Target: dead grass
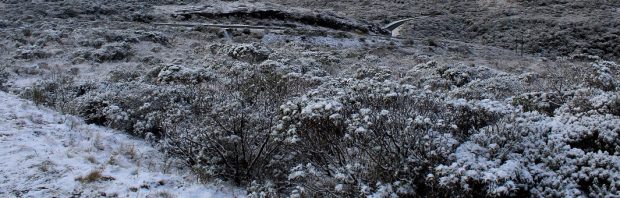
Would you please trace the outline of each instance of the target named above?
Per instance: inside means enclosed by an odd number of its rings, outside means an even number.
[[[133,145],[126,145],[122,146],[123,153],[128,157],[133,160],[137,159],[138,153],[135,147],[135,145],[131,144]]]
[[[76,178],[76,181],[79,181],[83,183],[91,183],[101,179],[103,176],[101,172],[101,170],[94,170],[84,176],[79,176],[81,177]]]
[[[90,183],[98,181],[108,181],[115,180],[115,178],[110,176],[106,176],[102,175],[102,170],[92,170],[91,172],[83,176],[78,177],[77,176],[76,181],[80,181],[82,183]]]

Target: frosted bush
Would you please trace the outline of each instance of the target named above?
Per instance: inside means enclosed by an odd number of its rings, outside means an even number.
[[[141,73],[141,72],[136,71],[132,71],[122,70],[118,69],[120,70],[114,70],[110,72],[109,71],[108,77],[109,81],[114,83],[123,82],[127,82],[139,80],[142,74]]]
[[[601,61],[596,62],[592,64],[594,72],[590,75],[588,79],[591,86],[594,87],[599,88],[606,91],[611,91],[616,90],[620,83],[617,79],[620,77],[620,66],[619,66],[613,62]]]
[[[8,66],[0,65],[0,90],[5,90],[6,83],[8,82],[9,74],[7,67]]]
[[[101,49],[95,50],[92,54],[90,58],[95,61],[100,62],[114,61],[121,60],[125,59],[133,55],[134,52],[133,52],[130,44],[125,42],[121,42],[123,43],[115,43],[103,45]]]
[[[620,141],[620,96],[618,92],[618,66],[614,63],[600,61],[582,68],[583,64],[544,65],[548,71],[515,75],[480,66],[459,64],[447,65],[431,61],[416,65],[402,76],[399,69],[385,65],[341,64],[357,54],[332,54],[320,51],[305,51],[301,53],[274,52],[258,44],[216,44],[209,47],[216,59],[205,58],[206,66],[181,60],[173,64],[155,65],[147,72],[117,70],[110,73],[106,81],[90,82],[65,75],[58,75],[23,92],[23,96],[85,118],[86,122],[108,126],[151,140],[169,155],[182,158],[202,181],[226,181],[247,188],[249,197],[409,197],[418,196],[441,197],[537,197],[617,196],[620,183]],[[89,60],[120,60],[132,57],[131,42],[146,41],[168,43],[156,33],[139,32],[132,36],[121,33],[107,35],[100,49],[79,54]],[[365,60],[371,63],[381,63],[377,57],[368,56]],[[291,45],[291,49],[304,50],[303,46]],[[99,42],[82,44],[95,47]]]
[[[193,97],[187,94],[192,90],[185,87],[177,86],[161,87],[135,82],[128,82],[126,83],[117,83],[105,86],[98,87],[93,91],[78,97],[71,102],[75,104],[73,112],[86,118],[86,123],[94,123],[109,126],[113,128],[124,130],[139,136],[144,136],[148,133],[154,134],[158,137],[164,135],[161,127],[166,120],[171,121],[178,120],[180,116],[190,108],[189,104],[178,103],[181,101],[188,101]]]
[[[530,92],[515,96],[512,100],[512,104],[516,106],[520,106],[524,111],[537,111],[549,115],[553,115],[555,110],[565,103],[566,98],[571,96],[570,93],[545,92]]]
[[[49,53],[49,52],[42,49],[38,46],[32,45],[24,45],[26,46],[21,46],[16,50],[16,54],[13,58],[20,59],[24,59],[28,60],[39,59],[47,58],[53,55]]]
[[[505,73],[481,66],[469,66],[461,64],[453,65],[447,65],[439,64],[433,61],[417,65],[406,74],[405,81],[410,82],[420,87],[429,87],[434,90],[437,89],[450,90],[456,87],[461,87],[475,80],[484,80],[492,77],[496,77]]]
[[[463,86],[458,88],[451,91],[450,94],[457,98],[478,99],[487,99],[502,100],[517,94],[523,93],[527,90],[528,86],[522,80],[517,77],[509,75],[499,75],[496,77],[492,77],[487,79],[477,80],[473,80]]]
[[[156,72],[156,70],[159,70],[155,79],[156,82],[161,83],[169,83],[174,84],[172,83],[189,84],[198,84],[210,79],[209,78],[208,73],[203,69],[195,69],[177,65],[170,65],[156,68],[151,72]]]
[[[284,141],[292,163],[296,164],[289,174],[295,184],[303,186],[309,194],[328,196],[364,196],[379,195],[388,189],[394,189],[387,194],[400,195],[415,195],[421,191],[415,189],[425,189],[435,185],[426,183],[424,178],[433,171],[430,167],[445,161],[462,139],[466,139],[470,131],[494,122],[495,117],[511,111],[511,107],[498,102],[482,101],[451,100],[442,95],[418,89],[414,86],[403,84],[388,80],[382,81],[367,79],[362,80],[343,78],[330,81],[302,96],[280,106],[276,137]],[[298,163],[314,167],[315,172],[309,175]]]
[[[174,41],[174,39],[164,33],[160,32],[146,31],[136,31],[135,34],[137,34],[140,41],[149,41],[151,42],[160,44],[164,46],[171,46]]]
[[[263,46],[256,44],[237,44],[233,45],[219,44],[215,44],[209,47],[213,53],[218,54],[226,54],[232,58],[252,63],[259,63],[267,59],[271,53],[271,50]]]
[[[126,60],[135,54],[132,48],[130,43],[126,42],[121,42],[119,43],[112,43],[104,44],[99,48],[95,50],[91,50],[83,49],[85,50],[75,52],[72,56],[72,61],[75,63],[80,63],[86,60],[96,61],[100,63],[114,61]],[[92,45],[89,43],[84,43],[84,45]],[[100,44],[91,44],[98,46]]]
[[[606,92],[599,89],[580,89],[574,91],[571,98],[562,106],[558,110],[559,112],[580,115],[588,115],[599,114],[606,115],[604,114],[620,115],[620,93],[616,91],[614,92]]]
[[[545,196],[599,196],[603,194],[617,194],[617,180],[620,167],[617,163],[618,157],[615,146],[609,147],[609,145],[618,145],[614,138],[618,135],[620,118],[609,115],[577,118],[572,116],[563,116],[551,118],[535,113],[516,113],[508,119],[501,121],[500,125],[483,128],[478,133],[471,136],[471,140],[460,145],[451,157],[455,160],[450,165],[440,165],[435,168],[436,174],[430,180],[436,181],[442,186],[451,190],[462,191],[468,193],[478,193],[482,189],[484,194],[498,196],[520,196],[524,195]]]
[[[357,69],[355,74],[355,78],[360,79],[373,79],[378,81],[382,81],[390,79],[392,75],[388,68],[364,67],[360,67],[362,68]]]
[[[55,30],[43,30],[45,31],[39,33],[37,40],[35,41],[35,45],[40,46],[45,46],[56,43],[58,44],[62,44],[62,40],[61,39],[67,35],[62,32],[63,31]]]

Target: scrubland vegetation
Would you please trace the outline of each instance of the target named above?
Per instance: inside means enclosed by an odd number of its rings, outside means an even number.
[[[419,64],[407,71],[397,74],[384,67],[365,66],[345,71],[338,75],[329,75],[325,65],[291,65],[267,58],[272,56],[252,45],[219,45],[214,47],[230,60],[240,59],[233,64],[208,65],[198,69],[175,65],[154,68],[143,74],[116,71],[110,74],[109,81],[77,83],[68,75],[61,75],[23,91],[21,96],[84,118],[87,122],[115,128],[152,141],[167,153],[185,160],[204,181],[222,180],[248,187],[249,196],[277,196],[282,194],[305,196],[416,196],[596,196],[616,194],[620,173],[618,162],[620,123],[619,65],[604,61],[585,62],[569,60],[542,66],[546,69],[539,73],[510,74],[486,67],[473,65],[446,65],[431,61]]]
[[[441,39],[429,36],[431,29],[425,28],[413,34],[422,38],[408,39],[374,37],[339,31],[307,35],[307,28],[280,32],[200,28],[154,27],[143,24],[128,27],[140,30],[79,28],[54,31],[29,31],[8,35],[3,49],[16,49],[9,59],[16,63],[6,68],[0,67],[0,79],[36,77],[36,82],[22,83],[0,80],[0,86],[36,103],[83,118],[87,123],[110,127],[147,140],[169,156],[182,159],[203,182],[228,182],[246,189],[248,197],[589,197],[620,196],[620,65],[613,61],[617,58],[616,36],[591,36],[587,27],[568,25],[549,39],[544,33],[532,35],[527,43],[515,48],[514,23],[496,26],[504,31],[489,30],[487,21],[470,21],[467,35],[455,35],[447,29]],[[426,16],[431,18],[460,17],[465,12],[448,10]],[[536,28],[559,22],[554,20],[537,23],[522,20]],[[161,16],[141,13],[137,19],[163,20]],[[566,33],[574,36],[565,49],[555,47],[568,43],[551,40],[571,38]],[[602,27],[591,31],[606,35],[617,33]],[[528,1],[516,1],[513,5],[537,7]],[[463,44],[470,39],[484,39],[474,44]],[[415,20],[414,24],[428,22],[426,18]],[[586,8],[608,10],[611,3],[605,7]],[[345,14],[355,16],[351,10],[344,10]],[[90,175],[81,179],[88,183]]]

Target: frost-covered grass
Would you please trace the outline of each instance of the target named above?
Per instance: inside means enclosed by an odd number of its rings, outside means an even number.
[[[168,194],[174,197],[234,197],[236,192],[232,188],[202,185],[192,176],[187,168],[183,168],[174,158],[168,158],[145,142],[128,136],[112,129],[86,124],[79,118],[73,116],[61,115],[49,109],[37,107],[32,103],[0,91],[0,164],[0,197],[88,197],[107,196],[130,197],[157,197],[161,194]]]

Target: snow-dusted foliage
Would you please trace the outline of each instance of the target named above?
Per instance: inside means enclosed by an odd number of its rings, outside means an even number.
[[[232,58],[249,62],[259,63],[267,59],[270,53],[268,49],[263,46],[257,45],[247,44],[231,45],[215,44],[209,47],[213,53],[221,53],[226,54]]]
[[[0,89],[67,114],[78,116],[86,123],[106,126],[146,140],[171,157],[182,160],[198,179],[208,182],[227,182],[245,188],[248,197],[619,197],[620,165],[620,66],[614,62],[620,54],[617,15],[618,1],[480,1],[344,1],[322,0],[208,1],[187,0],[121,1],[26,1],[8,0],[0,4]],[[0,131],[0,139],[9,139],[19,152],[6,151],[9,156],[29,152],[16,144],[25,137],[48,138],[37,128],[56,125],[56,118],[47,120],[19,113],[19,108],[4,103],[6,122],[0,122],[12,131]],[[110,161],[110,166],[121,166],[123,158],[137,162],[143,158],[109,139],[84,136],[76,145],[93,145],[94,162]],[[67,149],[61,138],[69,137],[60,129],[58,138],[49,139],[34,158],[28,155],[20,157],[27,161],[46,158],[45,152]],[[107,182],[96,180],[114,175],[111,169],[86,173],[81,173],[69,183]],[[401,36],[391,37],[380,27],[404,16],[414,17],[396,30]],[[53,171],[65,164],[52,159],[53,167],[47,162],[33,164]],[[19,177],[19,161],[9,161],[11,173]],[[141,186],[130,186],[131,195],[143,196]],[[107,147],[119,147],[121,158],[102,157],[117,152]],[[49,191],[36,185],[25,185],[24,190]],[[0,183],[14,183],[2,177],[8,171],[0,170]],[[20,188],[14,196],[31,196]],[[63,128],[80,129],[81,124],[70,124]],[[50,177],[38,177],[37,181],[48,181]],[[149,164],[132,163],[137,167]]]
[[[431,181],[437,182],[442,186],[454,191],[461,191],[482,196],[486,195],[497,196],[521,196],[526,195],[548,197],[560,196],[565,197],[587,196],[596,197],[611,195],[619,195],[617,188],[619,187],[620,169],[617,138],[620,132],[620,118],[611,114],[586,116],[580,118],[565,114],[551,118],[545,116],[538,113],[515,113],[494,125],[483,128],[471,136],[469,140],[461,144],[451,156],[453,162],[435,167],[435,174],[427,178]]]
[[[127,58],[132,56],[134,52],[131,47],[127,42],[120,42],[116,43],[107,44],[102,46],[98,49],[93,51],[81,51],[74,54],[74,62],[79,59],[95,61],[101,63],[101,62],[114,61],[123,60]]]
[[[168,157],[145,141],[130,137],[122,132],[99,126],[85,124],[82,119],[69,115],[62,115],[52,110],[42,107],[37,107],[33,103],[4,92],[0,92],[0,155],[2,159],[0,169],[2,176],[0,180],[0,197],[170,197],[174,195],[181,197],[234,197],[242,191],[222,186],[206,186],[197,181],[190,169],[183,165],[182,160]]]
[[[618,114],[618,92],[614,85],[618,75],[610,71],[606,65],[613,67],[614,63],[598,62],[593,64],[593,69],[585,68],[582,74],[591,78],[576,79],[576,76],[564,76],[560,79],[543,79],[554,81],[549,83],[547,91],[525,93],[512,99],[512,104],[521,108],[511,110],[498,122],[478,129],[465,141],[459,145],[449,158],[450,163],[435,166],[433,174],[427,176],[427,181],[435,183],[449,191],[478,196],[500,196],[571,197],[586,196],[591,197],[620,196],[618,179],[620,175],[620,161],[618,149],[620,145],[617,138],[620,133],[620,118]],[[573,74],[567,72],[555,74],[557,76]],[[564,84],[581,80],[582,84]]]
[[[594,70],[587,79],[590,85],[590,86],[594,87],[599,88],[606,91],[611,91],[618,88],[620,86],[620,82],[618,80],[617,76],[620,75],[620,65],[613,62],[605,61],[600,61],[592,64],[592,69]]]
[[[5,85],[8,81],[9,73],[7,67],[3,65],[0,65],[0,90],[4,90],[5,89]]]
[[[440,109],[448,107],[429,99],[435,97],[430,93],[416,93],[413,86],[400,84],[388,81],[381,82],[372,80],[337,79],[281,106],[278,124],[276,128],[277,136],[288,147],[285,159],[292,167],[287,178],[295,187],[304,189],[307,193],[328,196],[367,196],[387,188],[395,188],[394,194],[409,194],[415,191],[428,165],[444,161],[442,156],[451,153],[453,146],[458,142],[452,134],[441,129],[450,127],[448,116],[434,114]]]
[[[158,65],[143,74],[129,71],[113,70],[106,82],[75,81],[70,75],[60,74],[23,92],[24,97],[82,116],[86,122],[109,126],[151,140],[167,153],[185,160],[202,180],[224,180],[245,186],[250,197],[270,197],[285,194],[293,197],[316,196],[335,197],[461,196],[465,197],[524,196],[562,197],[618,195],[620,176],[620,93],[618,89],[618,66],[612,62],[597,62],[590,64],[580,72],[575,72],[576,65],[558,65],[558,73],[546,72],[515,75],[476,65],[450,65],[433,62],[418,65],[401,75],[382,67],[360,65],[341,71],[330,69],[338,59],[310,55],[292,60],[259,45],[222,45],[204,48],[223,60],[207,66],[196,66],[189,64]],[[99,51],[117,49],[104,45]]]

